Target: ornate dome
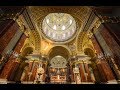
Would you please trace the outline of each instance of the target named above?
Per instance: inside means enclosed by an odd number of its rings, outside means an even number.
[[[49,14],[44,18],[42,26],[43,33],[51,40],[59,42],[65,41],[69,39],[73,36],[76,31],[76,23],[74,19],[70,14],[64,13],[51,13]]]

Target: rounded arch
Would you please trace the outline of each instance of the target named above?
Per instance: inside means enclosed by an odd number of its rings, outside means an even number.
[[[26,47],[25,49],[24,47],[24,50],[22,50],[21,56],[24,56],[22,57],[27,56],[27,54],[31,54],[33,52],[33,48],[31,47]]]
[[[69,58],[71,54],[70,50],[68,48],[61,46],[56,46],[52,47],[48,53],[49,60],[50,59],[51,59],[55,56],[59,55],[65,57],[63,58],[69,59]]]
[[[93,58],[94,56],[95,58],[95,52],[90,48],[85,48],[84,51],[85,54]]]

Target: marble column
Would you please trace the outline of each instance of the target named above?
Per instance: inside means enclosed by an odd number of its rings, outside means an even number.
[[[100,30],[100,32],[107,44],[111,50],[112,52],[111,56],[116,56],[116,60],[115,58],[116,63],[120,69],[120,57],[119,59],[120,55],[119,52],[120,54],[120,43],[117,42],[120,42],[120,41],[119,41],[117,36],[114,36],[114,35],[117,30],[113,30],[115,31],[113,32],[110,31],[114,28],[112,28],[112,24],[104,24],[103,27],[104,28]],[[114,23],[113,25],[115,25]],[[113,35],[113,33],[114,33],[114,34]],[[116,39],[116,37],[117,37],[117,38]],[[116,42],[116,40],[117,40],[117,41]]]
[[[85,63],[84,66],[85,66],[85,70],[87,75],[87,82],[92,82],[90,71],[88,65],[88,63]]]
[[[107,83],[107,75],[106,77],[105,72],[103,68],[104,68],[100,60],[99,61],[97,64],[97,67],[100,73],[98,74],[100,74],[100,78],[101,80],[100,81],[105,83],[106,81]]]
[[[97,65],[99,69],[99,71],[100,71],[104,82],[110,81],[111,80],[115,80],[115,78],[110,67],[106,61],[104,60],[106,59],[101,59]]]
[[[101,47],[94,34],[93,34],[91,38],[91,40],[94,46],[94,50],[95,49],[97,54],[100,54],[102,52],[102,48]]]
[[[109,64],[114,71],[116,75],[118,80],[120,80],[120,71],[113,58],[108,58],[109,62]]]
[[[111,80],[115,80],[115,78],[112,72],[110,67],[106,61],[104,60],[102,60],[102,63],[101,63],[103,67],[103,69],[105,73],[106,77],[108,81]]]
[[[43,82],[45,82],[47,71],[46,73],[47,69],[47,63],[43,63],[43,67],[44,71],[43,76]]]
[[[22,81],[23,80],[24,81],[30,82],[28,81],[33,81],[31,77],[32,77],[32,73],[34,66],[34,61],[32,60],[30,60],[27,62],[29,65],[25,67],[22,75],[23,75]],[[24,76],[23,74],[25,74]],[[21,77],[22,77],[22,76],[21,75]]]
[[[27,66],[25,67],[20,80],[22,81],[20,82],[29,81],[29,66]]]
[[[3,69],[0,75],[0,78],[4,79],[8,79],[10,75],[10,71],[11,71],[14,65],[14,62],[15,58],[14,60],[12,55],[9,59],[9,60],[5,65],[3,68]],[[14,68],[15,68],[15,67],[14,66]]]
[[[95,77],[93,71],[93,70],[90,66],[89,68],[90,72],[91,82],[95,83],[93,82],[95,82]]]
[[[81,82],[86,82],[86,78],[85,74],[84,65],[85,64],[81,63],[79,65],[79,70],[81,78]]]
[[[17,71],[20,64],[20,63],[16,58],[15,61],[13,63],[12,68],[10,72],[10,76],[8,78],[9,81],[13,81],[15,76],[16,72]]]
[[[71,82],[75,82],[74,76],[73,69],[72,65],[70,65],[70,70],[71,78]]]
[[[28,67],[25,67],[21,76],[21,77],[20,81],[23,82],[23,81],[27,81],[26,78],[27,72],[26,74]]]
[[[30,81],[34,81],[36,76],[38,66],[38,62],[34,62],[33,65],[31,72],[32,73],[30,79]]]

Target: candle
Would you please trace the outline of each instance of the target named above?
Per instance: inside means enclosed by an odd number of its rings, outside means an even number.
[[[60,79],[60,76],[58,74],[58,79]]]

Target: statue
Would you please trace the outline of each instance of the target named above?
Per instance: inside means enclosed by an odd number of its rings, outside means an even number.
[[[44,69],[41,67],[40,66],[37,70],[36,80],[38,83],[43,81],[43,77]]]

